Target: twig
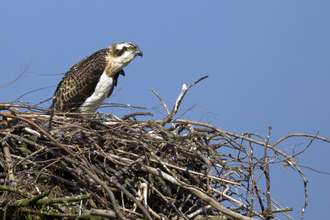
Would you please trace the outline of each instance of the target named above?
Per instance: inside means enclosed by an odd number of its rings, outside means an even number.
[[[123,118],[122,116],[122,120],[125,120],[131,117],[140,116],[140,115],[147,116],[153,116],[153,114],[145,112],[138,112],[130,114],[124,116]]]
[[[166,104],[165,103],[157,93],[154,89],[151,89],[153,92],[158,98],[162,103],[168,115],[171,113],[169,111]]]
[[[9,185],[12,186],[17,185],[14,182],[14,181],[13,164],[11,156],[9,149],[9,146],[6,140],[5,142],[4,140],[3,149],[5,155],[6,161],[6,166],[8,173],[8,177]]]
[[[32,197],[33,198],[26,199],[7,202],[8,201],[0,202],[0,207],[6,207],[4,206],[11,207],[24,207],[28,206],[33,205],[39,200],[49,195],[51,191],[49,190],[44,192],[43,192],[37,195]]]
[[[173,108],[173,109],[169,115],[165,118],[161,120],[161,125],[163,126],[170,121],[175,114],[176,114],[179,109],[179,107],[185,95],[190,88],[202,80],[206,78],[208,78],[208,76],[204,76],[187,87],[187,84],[183,84],[182,87],[181,93],[179,95]]]

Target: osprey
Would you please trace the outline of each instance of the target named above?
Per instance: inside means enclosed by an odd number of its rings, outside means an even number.
[[[123,68],[129,64],[136,56],[143,56],[142,52],[137,45],[131,42],[122,42],[124,43],[113,44],[109,47],[98,51],[82,60],[69,69],[58,85],[53,98],[53,103],[51,107],[62,112],[95,112],[100,105],[101,105],[105,98],[110,96],[117,85],[117,80],[120,75],[126,76],[125,75]]]

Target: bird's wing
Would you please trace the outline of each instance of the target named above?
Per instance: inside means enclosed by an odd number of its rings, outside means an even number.
[[[85,58],[73,66],[69,70],[65,75],[59,84],[54,94],[55,99],[53,100],[53,104],[56,110],[64,112],[72,111],[79,107],[89,96],[91,96],[106,66],[106,57],[107,49],[103,49],[94,53],[90,56]]]
[[[125,73],[123,69],[117,73],[113,76],[113,85],[108,95],[106,96],[109,97],[111,95],[114,89],[115,86],[116,88],[117,84],[119,75],[121,75],[125,76]]]

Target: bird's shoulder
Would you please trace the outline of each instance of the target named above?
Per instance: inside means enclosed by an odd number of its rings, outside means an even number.
[[[77,80],[83,80],[90,77],[94,76],[95,77],[99,77],[103,72],[106,67],[107,62],[106,58],[108,54],[108,48],[107,48],[100,50],[87,57],[86,57],[77,63],[69,69],[63,78],[63,80],[65,80],[69,78],[74,78]]]

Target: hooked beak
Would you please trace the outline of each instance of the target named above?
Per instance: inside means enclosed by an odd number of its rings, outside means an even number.
[[[137,52],[136,50],[136,54],[139,56],[143,57],[143,52],[140,50],[138,50]]]

